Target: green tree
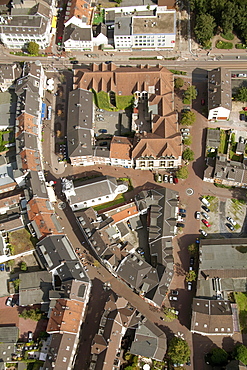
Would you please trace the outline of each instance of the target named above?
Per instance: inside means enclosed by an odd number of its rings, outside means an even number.
[[[193,85],[190,86],[185,90],[184,95],[185,98],[191,101],[195,99],[196,99],[197,95],[197,91],[195,86]]]
[[[23,260],[20,264],[20,267],[21,271],[26,271],[27,269],[27,265]]]
[[[188,136],[184,138],[183,141],[184,145],[189,146],[192,144],[192,137],[190,136]]]
[[[211,357],[211,361],[213,365],[225,365],[227,362],[229,356],[227,352],[224,349],[220,348],[213,348],[210,353]]]
[[[189,271],[186,276],[186,281],[189,282],[196,281],[197,275],[195,272],[196,271],[191,270],[193,271]]]
[[[39,309],[31,309],[29,310],[25,309],[18,315],[21,317],[25,319],[26,321],[26,319],[30,319],[34,321],[38,321],[41,320],[42,316],[42,314]]]
[[[215,20],[213,16],[209,14],[201,14],[196,17],[196,24],[194,29],[195,35],[198,40],[202,45],[203,46],[212,38],[214,33],[214,29],[216,25]]]
[[[179,88],[183,87],[184,83],[184,80],[183,79],[179,77],[180,78],[177,78],[175,79],[174,84],[175,88]]]
[[[188,252],[189,250],[190,254],[194,255],[197,254],[198,250],[198,244],[196,243],[192,243],[194,244],[190,244],[188,247]]]
[[[14,287],[16,292],[20,291],[19,290],[20,279],[16,279],[14,280],[13,281]]]
[[[226,2],[224,12],[222,12],[221,23],[222,28],[225,34],[228,32],[232,32],[234,23],[234,19],[236,15],[236,12],[237,8],[235,4],[230,2]]]
[[[190,356],[190,350],[187,342],[181,338],[175,337],[170,341],[168,348],[167,354],[173,363],[179,364],[183,364],[187,361]]]
[[[243,102],[247,102],[247,87],[241,87],[238,91],[236,96],[236,100]]]
[[[233,351],[233,355],[234,359],[241,361],[244,365],[247,365],[247,347],[241,344],[236,346]]]
[[[196,117],[195,113],[191,111],[187,111],[182,114],[181,124],[186,126],[190,126],[191,125],[195,122],[196,118]]]
[[[178,179],[187,179],[189,174],[189,172],[187,166],[183,166],[181,167],[176,171],[176,175]]]
[[[39,51],[39,45],[35,42],[32,41],[28,43],[27,50],[29,54],[34,55],[38,55]]]
[[[194,159],[194,153],[190,148],[186,148],[183,152],[182,155],[183,159],[187,161],[193,161]]]
[[[174,310],[171,309],[167,307],[163,306],[162,309],[163,307],[163,312],[165,316],[164,320],[168,322],[171,322],[177,318],[177,316],[174,311]]]

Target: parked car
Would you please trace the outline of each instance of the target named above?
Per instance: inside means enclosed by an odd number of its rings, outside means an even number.
[[[175,225],[178,227],[179,229],[179,227],[184,228],[185,226],[183,223],[179,222]]]
[[[203,205],[202,208],[203,209],[207,212],[209,213],[210,211],[211,210],[207,207]]]
[[[186,210],[182,208],[179,208],[179,213],[186,213]]]
[[[175,175],[173,179],[175,184],[179,183],[178,182],[178,179]]]
[[[173,183],[173,176],[171,174],[169,177],[169,183]]]
[[[232,231],[236,230],[235,229],[234,226],[229,223],[227,223],[226,226]]]
[[[178,299],[178,297],[176,296],[171,296],[170,295],[169,300],[173,301],[171,300],[177,301]]]
[[[247,111],[247,107],[243,107],[243,110],[246,111]]]
[[[98,132],[101,133],[107,133],[107,130],[105,129],[99,129]]]
[[[245,121],[245,115],[246,114],[242,113],[240,115],[240,121]]]
[[[204,106],[205,104],[205,99],[201,99],[201,105]]]
[[[183,132],[190,132],[190,129],[188,128],[183,128],[180,130],[183,134]]]
[[[186,218],[186,214],[183,213],[178,215],[182,218]]]
[[[179,294],[178,290],[172,290],[171,293],[172,295],[177,296],[178,296],[178,292]]]
[[[4,271],[5,270],[5,266],[4,263],[1,263],[0,266],[0,271]]]
[[[236,74],[232,74],[231,77],[234,78],[236,77]]]
[[[201,201],[205,206],[209,207],[210,205],[209,201],[205,198],[202,198]]]
[[[132,229],[132,227],[129,220],[127,222],[127,226],[128,226],[131,231]]]
[[[79,63],[78,60],[73,60],[69,62],[72,64],[78,64]]]
[[[200,212],[196,211],[198,212],[195,212],[195,219],[199,220],[200,218]]]
[[[205,237],[208,235],[207,232],[201,229],[199,231],[201,234],[202,235]]]
[[[192,282],[189,281],[187,284],[188,290],[191,291],[192,289]]]
[[[188,132],[182,132],[182,136],[185,137],[189,136],[191,134]]]
[[[239,73],[241,74],[237,74],[237,77],[247,77],[247,74],[243,73]]]
[[[194,264],[194,257],[190,257],[190,266],[193,266]]]
[[[202,220],[202,221],[206,227],[211,227],[211,226],[207,220],[203,219]]]
[[[100,146],[107,146],[108,143],[105,141],[104,142],[100,142],[99,145]]]
[[[157,182],[162,182],[162,175],[160,174],[159,173],[156,177],[157,181],[156,179]]]
[[[105,61],[105,64],[109,64],[113,62],[111,61]]]
[[[12,306],[13,298],[12,297],[8,297],[5,304],[7,305],[5,306]]]
[[[208,220],[210,217],[206,212],[203,212],[201,213],[204,218]]]
[[[184,113],[189,112],[191,110],[190,107],[186,107],[182,109],[181,112]]]
[[[141,255],[144,255],[144,251],[143,248],[139,247],[137,250],[137,253]]]
[[[168,175],[163,175],[163,182],[167,183],[168,181]]]
[[[237,222],[230,217],[229,216],[225,218],[234,226],[236,226]]]
[[[28,343],[30,343],[33,339],[33,335],[32,331],[28,331]]]

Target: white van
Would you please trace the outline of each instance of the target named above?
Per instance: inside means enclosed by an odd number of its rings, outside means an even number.
[[[210,206],[210,205],[209,201],[205,198],[203,198],[202,197],[201,202],[208,207]]]

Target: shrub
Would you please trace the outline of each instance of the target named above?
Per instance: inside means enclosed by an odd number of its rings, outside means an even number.
[[[189,172],[187,166],[183,166],[181,167],[176,171],[176,175],[178,179],[187,179],[189,174]]]
[[[174,84],[175,88],[179,88],[183,87],[184,83],[183,79],[181,78],[176,78]]]
[[[229,31],[224,34],[224,32],[223,34],[222,32],[221,37],[225,39],[230,41],[234,39],[234,34],[231,32]]]
[[[232,49],[233,47],[233,43],[229,42],[227,42],[219,40],[218,42],[217,40],[216,46],[215,44],[216,48],[221,49]]]
[[[242,44],[240,43],[241,44],[236,44],[235,47],[237,49],[246,49],[247,48],[246,44]]]
[[[186,148],[183,153],[182,156],[184,160],[189,161],[193,161],[194,159],[194,153],[190,148]]]

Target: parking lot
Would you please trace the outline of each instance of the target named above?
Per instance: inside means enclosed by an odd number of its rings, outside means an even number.
[[[207,215],[208,219],[201,214],[201,219],[198,223],[198,227],[203,230],[208,234],[207,238],[223,237],[226,238],[238,237],[244,232],[246,212],[246,205],[245,203],[235,199],[226,199],[226,201],[222,201],[215,197],[211,197],[210,201],[209,212],[205,212],[205,210],[201,208],[200,212],[202,212]],[[210,227],[205,226],[202,222],[203,219],[208,221]],[[227,220],[227,216],[231,218],[231,221]],[[204,205],[201,203],[202,207]]]
[[[95,107],[94,118],[93,128],[95,133],[96,138],[103,134],[112,135],[121,135],[121,136],[130,132],[131,122],[131,117],[124,112],[119,111],[117,112],[111,111],[107,111]]]

